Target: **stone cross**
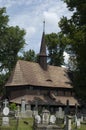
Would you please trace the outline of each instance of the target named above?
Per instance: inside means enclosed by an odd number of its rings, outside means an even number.
[[[7,107],[8,103],[7,99],[5,99],[4,103],[3,101],[4,107]]]
[[[2,125],[7,125],[5,126],[9,125],[9,116],[8,118],[9,112],[9,108],[7,107],[8,103],[7,99],[4,99],[6,100],[2,103],[4,104],[3,113],[4,116],[2,118]]]

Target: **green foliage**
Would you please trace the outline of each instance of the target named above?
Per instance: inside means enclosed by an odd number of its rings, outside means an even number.
[[[65,0],[63,1],[67,3],[68,10],[72,11],[74,10],[73,14],[71,18],[72,19],[68,19],[65,17],[63,17],[59,23],[60,29],[61,27],[61,32],[66,36],[68,40],[67,41],[67,45],[71,46],[70,47],[71,54],[75,56],[76,62],[73,60],[72,60],[74,64],[75,66],[76,64],[76,69],[74,71],[74,78],[75,90],[78,96],[82,98],[86,99],[86,95],[85,90],[86,92],[86,86],[85,88],[86,84],[86,53],[85,55],[86,49],[86,12],[85,14],[86,10],[86,0]]]
[[[11,110],[16,110],[17,108],[16,104],[15,103],[11,103],[9,107]]]
[[[5,90],[4,87],[5,83],[7,80],[9,76],[9,73],[5,74],[1,73],[3,74],[0,74],[0,96],[4,94],[5,94]]]
[[[28,61],[37,62],[37,54],[36,56],[35,51],[30,49],[29,51],[25,51],[21,54],[24,56],[20,56],[19,59]]]
[[[24,46],[25,42],[23,36],[24,38],[25,33],[24,30],[19,30],[21,29],[17,26],[15,27],[9,27],[5,29],[5,33],[3,39],[2,37],[2,41],[0,45],[0,57],[1,67],[0,67],[1,69],[5,68],[4,69],[6,68],[10,71],[14,66],[17,60],[17,55],[20,49]]]
[[[3,86],[5,83],[11,71],[15,65],[18,58],[18,53],[23,47],[25,43],[24,36],[25,35],[25,31],[22,29],[20,29],[17,25],[16,27],[10,26],[8,24],[9,18],[8,20],[8,15],[6,13],[6,8],[0,8],[0,86]],[[2,91],[3,87],[0,87],[0,91]],[[1,72],[4,70],[4,73]]]
[[[60,66],[64,63],[64,59],[63,54],[65,47],[65,38],[61,33],[57,34],[56,33],[52,33],[50,34],[46,34],[46,37],[45,37],[47,45],[48,55],[48,61],[50,65],[53,65]]]

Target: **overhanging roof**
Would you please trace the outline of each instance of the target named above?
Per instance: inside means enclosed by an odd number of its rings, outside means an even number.
[[[72,88],[71,81],[68,75],[68,70],[64,68],[55,66],[52,66],[48,65],[47,70],[43,70],[39,64],[37,63],[25,61],[19,60],[16,65],[10,77],[5,86],[18,86],[22,85],[20,86],[29,85],[39,86],[48,87],[55,87],[68,88]]]
[[[10,100],[10,102],[15,102],[13,103],[21,104],[21,100],[24,99],[25,99],[27,105],[28,103],[31,104],[36,104],[36,103],[40,105],[56,105],[54,106],[58,105],[62,105],[60,106],[67,105],[66,102],[67,104],[67,100],[69,100],[69,104],[70,106],[74,106],[75,104],[79,105],[77,100],[73,97],[58,96],[56,96],[56,100],[53,100],[47,96],[41,95],[23,95],[25,96],[21,96]]]

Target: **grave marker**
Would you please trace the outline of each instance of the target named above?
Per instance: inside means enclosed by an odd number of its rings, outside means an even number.
[[[4,104],[3,113],[4,117],[2,117],[2,125],[9,125],[9,116],[8,118],[9,112],[9,108],[7,106],[8,102],[6,98],[5,101],[2,103]]]

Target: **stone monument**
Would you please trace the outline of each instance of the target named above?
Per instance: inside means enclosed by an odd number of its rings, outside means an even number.
[[[7,107],[8,103],[7,99],[5,99],[5,101],[3,103],[4,107],[3,110],[3,114],[4,116],[2,118],[2,125],[4,125],[8,126],[9,124],[9,116],[8,118],[9,112],[9,108]]]
[[[23,97],[23,99],[21,99],[21,117],[25,117],[25,109],[26,105],[26,101]]]
[[[51,124],[55,124],[56,120],[56,116],[55,115],[51,115],[50,118],[50,122]]]
[[[36,115],[35,118],[35,122],[36,124],[40,124],[41,123],[41,119],[40,115]]]
[[[45,109],[45,110],[42,111],[42,123],[45,124],[49,124],[49,122],[50,112],[49,111]]]

